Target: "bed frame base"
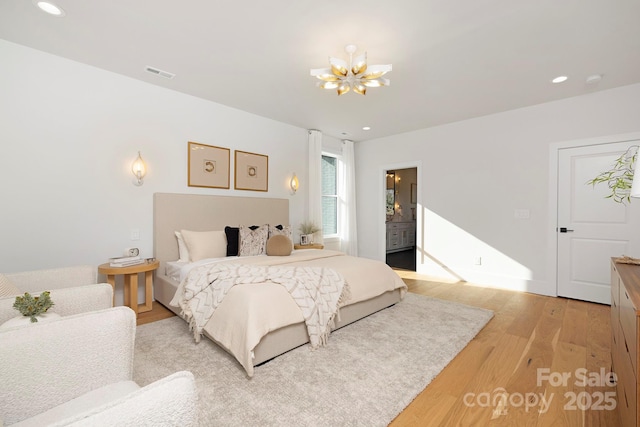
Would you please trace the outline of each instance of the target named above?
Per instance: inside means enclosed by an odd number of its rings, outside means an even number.
[[[254,356],[253,365],[256,366],[309,342],[309,338],[305,323],[301,323],[290,325],[271,332],[262,338],[260,342],[254,349]],[[395,304],[401,300],[401,291],[397,289],[385,293],[372,299],[349,305],[340,309],[340,321],[336,320],[335,330],[361,319],[369,315]],[[180,316],[180,308],[168,305],[176,291],[176,285],[166,276],[158,274],[154,286],[156,301]],[[204,334],[214,341],[205,331]]]
[[[297,323],[299,324],[290,325],[271,332],[263,338],[254,350],[254,366],[258,365],[297,347],[305,344],[309,342],[309,337],[305,323]],[[369,315],[395,304],[400,301],[400,290],[395,290],[383,294],[375,298],[350,305],[340,309],[340,321],[336,321],[336,326],[332,329],[335,330],[361,319]]]

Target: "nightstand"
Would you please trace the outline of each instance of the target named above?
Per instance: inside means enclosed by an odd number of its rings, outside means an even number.
[[[114,299],[115,297],[115,275],[124,275],[124,304],[130,307],[136,314],[152,310],[153,288],[153,273],[159,266],[159,261],[153,261],[127,267],[111,267],[109,263],[102,264],[98,268],[98,272],[107,276],[107,281],[114,289]],[[145,303],[139,307],[137,298],[138,294],[138,273],[145,273]]]
[[[299,249],[323,249],[325,245],[317,243],[311,243],[313,244],[302,245],[298,244],[294,244],[294,249],[298,250]]]

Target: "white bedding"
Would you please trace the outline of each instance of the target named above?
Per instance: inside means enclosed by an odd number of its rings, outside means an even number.
[[[195,262],[175,261],[165,263],[165,275],[179,282],[183,280],[193,268],[214,263],[222,262],[237,261],[248,264],[253,264],[255,263],[262,264],[265,259],[270,258],[265,254],[261,255],[237,257],[239,256],[230,257],[210,258],[200,260]],[[297,256],[305,250],[292,250],[292,256]],[[283,258],[286,262],[290,261],[286,258]],[[298,255],[294,254],[298,251]]]
[[[205,333],[234,356],[245,369],[249,376],[253,375],[252,351],[264,336],[277,329],[304,321],[301,311],[285,288],[278,284],[266,282],[259,284],[243,284],[234,286],[228,293],[204,328]],[[351,257],[337,251],[308,249],[295,251],[289,256],[281,257],[260,256],[220,258],[200,261],[183,266],[180,273],[183,279],[170,305],[178,306],[185,280],[189,280],[188,273],[193,267],[210,263],[224,262],[257,265],[305,265],[332,268],[341,273],[350,287],[351,297],[346,305],[370,299],[389,291],[400,289],[403,296],[406,291],[406,285],[394,271],[384,263],[364,258]]]
[[[173,280],[177,282],[181,282],[181,272],[183,267],[189,264],[189,262],[183,261],[174,261],[170,262],[165,262],[165,275]]]

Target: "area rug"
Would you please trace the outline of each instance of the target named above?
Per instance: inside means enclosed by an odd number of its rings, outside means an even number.
[[[253,378],[249,379],[240,365],[229,355],[206,338],[196,345],[185,321],[176,317],[137,327],[134,363],[134,381],[143,386],[179,370],[189,370],[194,374],[198,390],[200,425],[208,426],[387,426],[473,338],[494,315],[491,311],[409,293],[403,301],[332,333],[326,347],[313,351],[307,344],[278,357],[256,368]]]

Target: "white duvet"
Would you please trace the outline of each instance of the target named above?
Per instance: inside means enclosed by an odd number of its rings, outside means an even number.
[[[240,284],[232,287],[204,327],[205,332],[234,356],[244,368],[249,376],[253,375],[252,352],[262,338],[270,332],[289,325],[305,322],[300,309],[286,289],[278,284],[265,282],[258,284]],[[341,252],[326,250],[298,250],[285,257],[257,256],[249,257],[238,257],[201,261],[183,266],[180,273],[182,281],[170,305],[178,307],[185,281],[189,279],[188,273],[191,268],[209,263],[222,262],[259,265],[305,265],[332,268],[340,272],[350,287],[351,297],[346,305],[370,299],[392,290],[400,289],[403,297],[407,287],[394,271],[384,263],[369,259],[348,256]]]

